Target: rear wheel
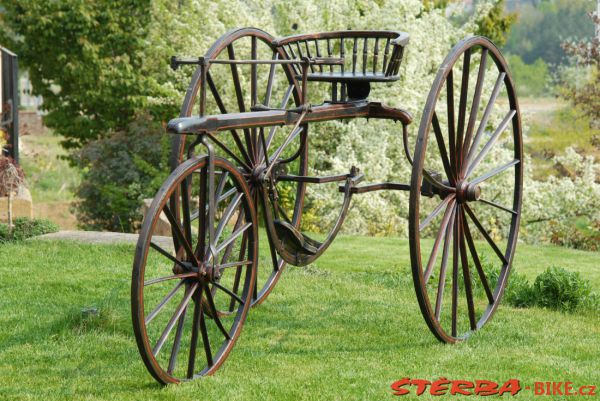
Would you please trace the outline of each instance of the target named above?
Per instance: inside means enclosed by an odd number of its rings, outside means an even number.
[[[249,111],[257,105],[279,108],[292,108],[300,105],[299,89],[291,65],[243,65],[211,64],[204,80],[199,67],[194,73],[182,106],[181,116],[236,113]],[[265,160],[264,145],[268,154],[272,154],[286,136],[285,128],[273,127],[228,131],[211,137],[218,154],[234,163],[242,172],[248,184],[255,208],[258,212],[260,185],[252,181],[252,174]],[[279,48],[272,45],[273,37],[264,31],[253,28],[243,28],[231,31],[220,37],[207,52],[205,58],[223,60],[247,60],[284,59],[288,56]],[[253,305],[263,302],[274,287],[287,263],[278,256],[274,244],[269,236],[268,241],[268,254],[257,270],[257,286],[253,295]],[[301,126],[294,139],[288,144],[278,163],[279,170],[298,175],[307,175],[308,126]],[[282,208],[294,226],[299,227],[304,203],[305,183],[284,183],[275,188],[286,195],[278,204],[278,208]],[[173,139],[170,163],[172,169],[176,168],[187,156],[188,135],[176,135]],[[206,86],[206,98],[204,110],[200,110],[198,104],[203,85]]]
[[[411,180],[409,232],[413,278],[420,309],[430,329],[440,341],[452,343],[464,339],[487,322],[498,307],[509,275],[517,241],[521,206],[523,161],[521,123],[514,85],[505,60],[493,43],[482,37],[471,37],[457,44],[441,66],[429,95],[419,128]]]

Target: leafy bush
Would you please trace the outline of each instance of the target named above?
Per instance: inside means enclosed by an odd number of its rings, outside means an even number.
[[[576,309],[586,301],[591,296],[591,287],[588,281],[581,277],[580,272],[571,272],[559,267],[550,267],[537,277],[533,285],[533,292],[537,306],[566,311],[572,311]]]
[[[56,224],[49,220],[45,219],[31,219],[23,217],[14,218],[14,225],[12,234],[9,234],[7,224],[0,224],[0,243],[15,241],[22,241],[29,238],[49,233],[57,232],[59,228]]]
[[[510,305],[514,307],[520,308],[533,307],[536,303],[534,294],[531,286],[525,276],[517,272],[513,271],[509,278],[507,287],[505,289],[504,300]]]
[[[148,117],[142,117],[129,125],[126,130],[120,131],[107,138],[92,142],[84,147],[78,156],[78,162],[83,171],[82,181],[76,191],[77,196],[82,200],[75,204],[79,223],[86,229],[104,230],[130,232],[136,229],[142,217],[140,207],[144,198],[152,198],[169,172],[167,158],[169,147],[169,137],[164,132],[162,125]]]
[[[598,311],[600,304],[600,300],[597,294],[592,293],[590,282],[582,277],[579,272],[572,272],[560,267],[550,267],[536,277],[535,282],[531,286],[524,276],[516,273],[511,274],[504,298],[509,305],[520,308],[537,306],[567,312],[571,312],[583,309]]]
[[[509,305],[520,308],[531,307],[535,305],[535,301],[531,290],[531,286],[526,277],[513,269],[508,279],[503,298]],[[487,260],[486,256],[482,254],[481,263],[489,285],[492,290],[493,291],[497,283],[499,275],[499,269]],[[484,293],[484,289],[479,280],[473,280],[474,290],[481,295]],[[475,266],[469,267],[473,273],[475,268]]]

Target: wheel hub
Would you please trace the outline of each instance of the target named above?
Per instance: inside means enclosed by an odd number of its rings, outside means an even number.
[[[480,185],[467,182],[468,181],[462,181],[457,184],[456,189],[456,193],[457,201],[460,203],[470,202],[479,200],[481,193],[481,189]]]

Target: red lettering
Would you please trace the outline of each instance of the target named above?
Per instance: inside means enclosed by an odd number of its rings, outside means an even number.
[[[472,382],[461,380],[457,380],[452,382],[451,391],[450,390],[451,395],[457,395],[455,394],[466,395],[471,395],[471,393],[465,389],[470,389],[474,387],[474,385]]]
[[[498,393],[498,387],[497,383],[491,381],[485,380],[476,380],[476,384],[474,392],[476,395],[485,396],[494,395]]]
[[[575,395],[578,394],[571,391],[573,389],[572,384],[572,382],[565,382],[565,389],[564,391],[565,395]]]
[[[398,396],[403,395],[409,394],[409,390],[402,388],[404,386],[408,384],[410,384],[410,378],[403,378],[393,383],[392,383],[391,387],[394,392],[393,394]]]
[[[552,382],[552,395],[564,395],[561,389],[563,383],[561,382]]]
[[[537,395],[543,395],[545,394],[544,387],[544,383],[542,382],[535,382],[534,385],[534,394]]]
[[[431,382],[427,380],[417,379],[413,379],[411,382],[412,385],[416,385],[417,389],[416,394],[420,396],[424,393],[427,388],[427,386],[431,384]]]
[[[579,394],[581,395],[594,396],[596,395],[595,390],[596,390],[596,386],[590,385],[588,386],[581,386],[579,390]],[[589,392],[584,392],[585,389],[589,389]]]
[[[509,380],[503,384],[503,386],[499,389],[498,394],[502,396],[505,392],[508,392],[513,396],[517,394],[521,391],[521,388],[520,383],[518,379],[511,379]]]
[[[430,389],[430,394],[436,396],[438,396],[445,395],[448,389],[447,385],[451,382],[444,377],[440,377],[440,379],[433,382],[432,383]]]

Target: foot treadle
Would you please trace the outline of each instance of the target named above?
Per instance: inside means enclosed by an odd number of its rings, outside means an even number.
[[[279,220],[274,220],[275,228],[278,236],[282,241],[285,248],[292,253],[301,253],[311,255],[315,255],[322,244],[319,242],[310,238],[299,231],[293,226],[287,222]]]

